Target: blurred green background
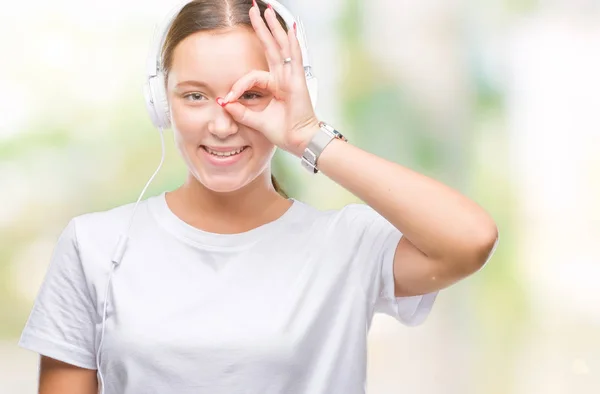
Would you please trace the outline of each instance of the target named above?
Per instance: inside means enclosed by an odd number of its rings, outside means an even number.
[[[447,183],[484,206],[498,222],[501,242],[493,258],[479,273],[442,292],[427,322],[418,328],[405,328],[385,316],[377,316],[370,334],[368,393],[404,393],[567,394],[600,392],[600,206],[600,1],[443,0],[327,0],[284,1],[305,23],[314,69],[320,80],[318,115],[336,126],[358,146]],[[146,54],[154,26],[176,2],[149,0],[87,2],[34,0],[26,3],[9,1],[0,14],[0,93],[0,393],[33,393],[37,383],[37,356],[15,346],[44,275],[57,236],[72,216],[134,201],[160,160],[160,141],[145,112],[142,91]],[[322,175],[311,177],[288,154],[278,152],[273,170],[289,195],[322,208],[338,208],[357,199]],[[166,163],[145,196],[176,188],[186,175],[168,131]]]

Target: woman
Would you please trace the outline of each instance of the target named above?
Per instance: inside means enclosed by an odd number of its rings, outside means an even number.
[[[351,145],[314,115],[295,23],[292,29],[266,2],[252,3],[248,0],[195,0],[180,10],[171,25],[161,53],[169,121],[190,175],[180,188],[143,200],[132,223],[127,249],[120,251],[113,277],[109,260],[119,233],[137,207],[132,204],[73,218],[61,235],[48,272],[19,344],[41,354],[40,392],[44,394],[95,393],[100,385],[104,393],[230,393],[363,393],[365,385],[367,332],[374,312],[387,313],[408,326],[423,322],[439,291],[483,267],[497,243],[497,227],[488,214],[467,198],[431,179]],[[351,204],[339,210],[321,211],[286,196],[272,179],[270,163],[276,147],[293,154],[356,195],[367,204]]]

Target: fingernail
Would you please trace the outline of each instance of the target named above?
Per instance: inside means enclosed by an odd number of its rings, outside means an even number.
[[[253,0],[253,7],[257,7],[257,5],[256,0]]]
[[[274,12],[274,10],[271,4],[268,4],[268,8],[272,11]]]
[[[218,105],[221,105],[219,106],[224,107],[226,105],[226,101],[225,103],[224,101],[221,97],[217,97],[216,101]]]
[[[293,27],[295,35],[297,35],[297,24],[298,23],[294,22]]]

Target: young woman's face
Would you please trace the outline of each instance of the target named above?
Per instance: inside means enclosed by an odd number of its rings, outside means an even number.
[[[269,70],[262,45],[251,27],[237,27],[231,30],[214,32],[198,32],[181,41],[175,48],[167,87],[172,126],[177,146],[192,175],[207,188],[217,192],[227,192],[234,191],[246,185],[268,170],[275,148],[261,133],[235,122],[231,117],[216,101],[216,97],[224,97],[238,79],[253,70]],[[260,89],[251,89],[238,100],[252,110],[261,110],[267,106],[272,97],[268,92]]]

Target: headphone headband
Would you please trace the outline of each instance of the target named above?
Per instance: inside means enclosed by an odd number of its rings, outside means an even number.
[[[161,52],[169,30],[174,20],[186,5],[195,0],[184,0],[170,11],[161,23],[156,26],[146,65],[146,82],[144,88],[144,93],[148,112],[155,126],[161,128],[168,128],[170,123],[168,103],[164,85],[165,77],[163,73],[163,69]],[[276,0],[256,0],[272,6],[275,11],[284,21],[288,29],[292,29],[295,22],[297,27],[297,37],[300,45],[303,61],[303,65],[311,99],[314,107],[317,99],[317,78],[312,74],[305,32],[303,24],[299,19],[294,17],[288,9]]]

